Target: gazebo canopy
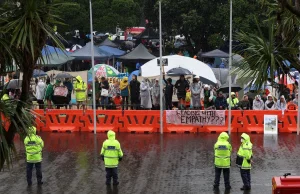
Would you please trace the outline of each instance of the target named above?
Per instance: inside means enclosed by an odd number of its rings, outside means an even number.
[[[92,56],[91,49],[91,42],[89,42],[82,48],[78,50],[77,50],[70,55],[75,58],[77,60],[87,60],[91,59],[91,54]],[[109,58],[109,55],[101,51],[98,47],[94,46],[94,58],[97,59],[104,59]]]
[[[202,54],[201,57],[206,58],[213,58],[217,57],[222,58],[229,58],[229,54],[217,49],[209,52],[207,52]]]
[[[115,48],[116,48],[120,47],[115,43],[110,40],[108,39],[110,38],[106,38],[99,46],[107,46]]]
[[[105,53],[111,56],[118,57],[122,56],[122,55],[126,54],[126,52],[117,48],[115,48],[108,46],[101,46],[99,47],[100,51],[103,51],[101,52]]]
[[[149,52],[146,47],[142,44],[139,44],[133,51],[121,57],[120,58],[120,59],[127,60],[151,60],[156,58],[155,56],[150,53]]]

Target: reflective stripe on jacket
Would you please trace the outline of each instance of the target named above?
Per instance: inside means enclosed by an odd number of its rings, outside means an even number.
[[[227,133],[225,132],[223,132],[219,135],[218,140],[214,146],[215,158],[215,166],[218,168],[230,168],[231,159],[230,155],[231,156],[232,147],[230,143],[228,141],[229,137]]]

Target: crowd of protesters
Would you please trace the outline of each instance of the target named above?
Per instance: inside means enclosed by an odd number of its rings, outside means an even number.
[[[285,87],[277,99],[269,93],[264,93],[261,95],[244,95],[240,102],[235,92],[231,92],[231,101],[228,94],[224,93],[216,88],[201,82],[199,77],[194,77],[191,83],[186,79],[184,75],[180,75],[173,86],[173,81],[170,77],[166,79],[163,73],[163,103],[161,106],[160,97],[160,84],[157,78],[152,84],[149,79],[143,78],[141,82],[137,81],[137,76],[133,75],[130,83],[127,77],[123,77],[120,81],[115,80],[111,83],[104,77],[94,79],[95,87],[96,108],[104,110],[159,110],[162,105],[165,110],[209,110],[213,109],[218,110],[228,110],[230,106],[232,110],[296,110],[298,106],[298,97],[297,90],[291,92]],[[40,109],[49,108],[71,108],[71,98],[72,92],[75,96],[76,100],[77,109],[86,108],[88,95],[87,94],[88,87],[81,77],[77,76],[74,83],[68,78],[61,80],[56,80],[55,84],[51,84],[49,77],[45,82],[41,79],[35,81],[36,85],[34,91],[35,97]],[[9,91],[5,97],[10,98],[17,93]]]

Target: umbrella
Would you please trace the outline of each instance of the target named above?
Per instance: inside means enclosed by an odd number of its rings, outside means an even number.
[[[173,68],[168,71],[167,70],[167,75],[172,76],[187,75],[192,75],[192,73],[187,69],[179,67],[175,68]]]
[[[134,75],[138,76],[140,73],[140,71],[138,70],[133,71],[130,75],[129,74],[128,81],[131,81],[132,79],[133,74]]]
[[[229,93],[229,84],[227,83],[223,85],[222,85],[218,91],[222,91],[224,93]],[[242,86],[241,88],[238,84],[231,84],[231,91],[234,92],[240,92],[238,91],[242,90]]]
[[[95,75],[98,77],[117,77],[117,76],[119,73],[120,72],[113,67],[105,64],[98,64],[94,66]],[[87,72],[90,74],[92,74],[92,68]]]
[[[48,75],[43,71],[38,69],[34,69],[33,73],[33,77],[35,78],[44,76]]]
[[[20,89],[22,86],[22,80],[14,79],[13,79],[9,81],[5,86],[6,89]]]
[[[203,53],[202,53],[201,57],[206,58],[213,58],[217,57],[224,58],[229,58],[229,54],[217,49],[209,52]]]
[[[55,79],[62,79],[69,78],[73,78],[73,76],[68,73],[60,73],[56,75]]]

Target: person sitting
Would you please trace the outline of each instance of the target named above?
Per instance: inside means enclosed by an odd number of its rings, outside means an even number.
[[[216,110],[226,110],[228,106],[225,98],[223,95],[223,93],[221,90],[218,94],[217,99],[216,97],[215,104]]]
[[[227,102],[228,106],[230,106],[232,110],[237,110],[238,108],[239,101],[237,97],[236,99],[236,94],[233,92],[231,92],[231,100],[229,103],[229,98],[227,98]]]
[[[278,110],[280,110],[285,111],[287,108],[287,104],[284,96],[282,95],[280,98],[280,100],[278,100],[277,105]]]
[[[244,94],[243,99],[240,103],[240,109],[245,110],[250,110],[250,103],[247,95],[245,95]]]
[[[115,105],[117,110],[120,110],[121,108],[122,102],[122,98],[119,92],[118,92],[116,96],[114,97],[113,98],[114,105]]]
[[[265,103],[265,110],[276,110],[277,108],[277,106],[276,101],[275,103],[273,97],[270,93],[267,97],[267,101]]]
[[[257,95],[255,98],[255,100],[253,102],[253,110],[264,110],[264,106],[265,106],[263,101],[260,96],[261,95]]]

